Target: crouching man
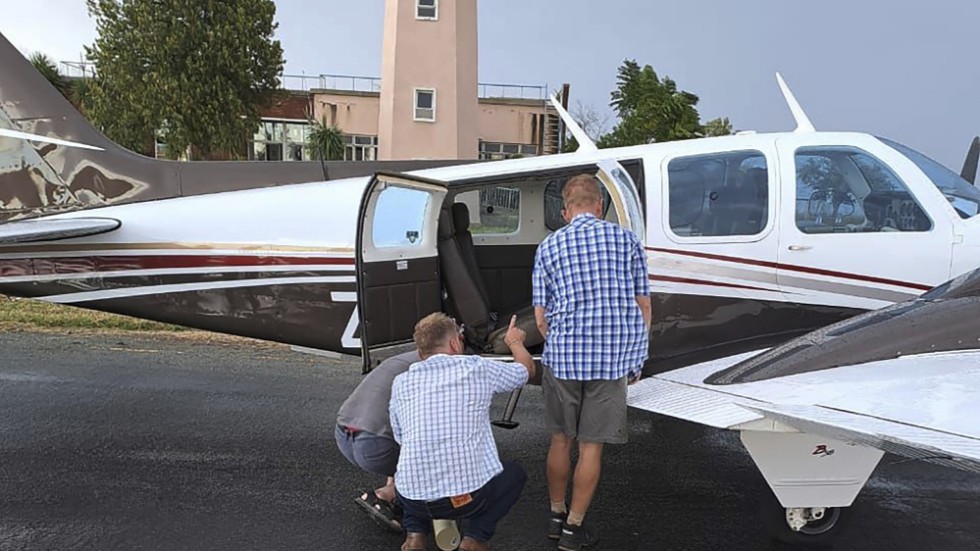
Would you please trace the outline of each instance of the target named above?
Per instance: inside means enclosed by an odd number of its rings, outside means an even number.
[[[512,391],[523,386],[534,373],[534,361],[524,346],[525,332],[515,327],[516,317],[512,319],[504,340],[517,363],[505,363],[462,354],[465,348],[461,330],[452,319],[438,312],[423,318],[415,327],[414,340],[422,361],[412,365],[408,371],[394,379],[390,404],[390,419],[395,438],[402,445],[395,478],[395,488],[404,510],[403,525],[407,533],[402,551],[423,551],[434,519],[466,519],[460,549],[466,551],[487,551],[497,524],[518,500],[526,481],[526,471],[514,462],[500,461],[490,424],[489,411],[492,394]]]

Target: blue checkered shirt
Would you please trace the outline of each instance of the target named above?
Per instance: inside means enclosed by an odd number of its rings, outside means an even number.
[[[503,470],[491,429],[489,410],[493,394],[512,391],[524,385],[528,378],[528,371],[521,364],[491,361],[478,356],[448,355],[439,354],[412,365],[407,372],[396,377],[393,385],[389,410],[394,437],[402,445],[394,481],[399,493],[411,500],[432,500],[462,495],[479,489]]]
[[[570,224],[547,237],[537,249],[533,273],[533,305],[545,308],[548,330],[542,362],[552,370],[556,378],[568,380],[614,380],[639,374],[648,355],[649,338],[636,297],[650,295],[645,251],[639,239],[631,232],[617,225],[600,220],[590,214],[579,214]]]

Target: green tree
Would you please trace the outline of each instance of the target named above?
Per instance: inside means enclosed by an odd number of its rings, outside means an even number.
[[[340,130],[337,126],[327,124],[326,116],[325,115],[318,121],[310,120],[311,128],[307,140],[306,148],[313,159],[327,161],[344,159],[345,148]]]
[[[66,78],[61,75],[58,71],[55,62],[48,56],[41,52],[34,52],[29,57],[30,62],[48,81],[53,86],[65,97],[71,99],[71,94],[70,85]]]
[[[698,137],[701,130],[700,119],[696,106],[699,100],[698,96],[678,89],[676,83],[668,77],[660,78],[650,65],[641,67],[635,60],[626,60],[618,70],[617,87],[611,94],[612,100],[610,104],[619,115],[619,122],[610,133],[602,137],[598,145],[602,147],[617,147],[692,138]]]
[[[722,136],[734,134],[732,126],[728,118],[724,118],[718,118],[707,121],[703,126],[702,135],[707,137]]]
[[[260,120],[258,108],[270,101],[277,88],[284,61],[282,46],[273,37],[276,27],[274,1],[267,0],[87,0],[89,12],[96,22],[98,37],[86,53],[97,67],[86,102],[87,115],[110,137],[129,149],[142,150],[152,143],[155,131],[159,130],[171,156],[186,152],[190,159],[241,154],[249,135],[253,134]]]

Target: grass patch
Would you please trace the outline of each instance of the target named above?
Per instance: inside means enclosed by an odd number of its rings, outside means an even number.
[[[69,306],[54,304],[38,300],[16,299],[0,295],[0,329],[78,329],[112,331],[191,332],[188,328],[119,315],[93,311]]]

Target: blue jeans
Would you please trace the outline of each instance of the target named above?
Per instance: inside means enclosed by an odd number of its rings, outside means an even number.
[[[404,509],[403,525],[407,532],[427,533],[431,532],[431,520],[436,519],[466,519],[463,529],[463,535],[481,542],[487,542],[492,538],[497,524],[510,510],[517,501],[527,480],[526,472],[520,465],[511,461],[502,461],[503,471],[479,489],[471,493],[472,502],[455,509],[448,497],[431,501],[410,500],[398,493],[398,499]]]
[[[349,462],[365,471],[375,474],[394,477],[400,453],[400,447],[394,439],[365,432],[350,433],[342,427],[338,426],[335,432],[335,437],[338,448]]]

